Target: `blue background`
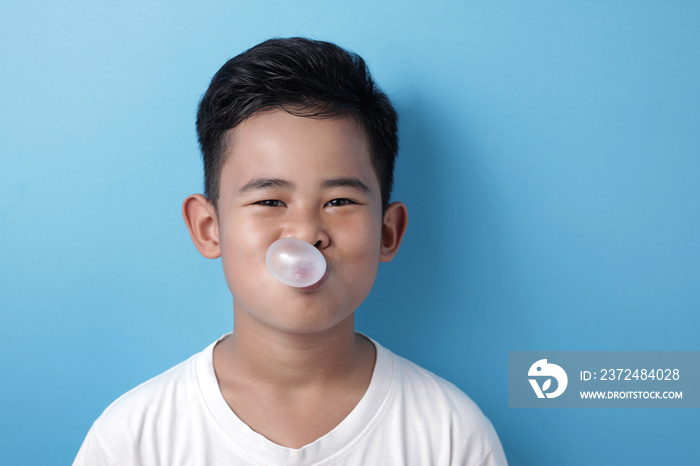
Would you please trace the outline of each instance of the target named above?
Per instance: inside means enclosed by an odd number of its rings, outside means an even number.
[[[507,408],[507,352],[515,350],[697,350],[700,321],[700,3],[691,1],[398,1],[116,2],[3,0],[0,4],[0,316],[0,456],[4,464],[70,464],[94,418],[119,394],[190,356],[232,328],[231,299],[218,261],[205,260],[194,249],[180,215],[181,202],[188,194],[201,191],[201,167],[194,129],[195,108],[212,75],[228,58],[269,37],[299,35],[333,41],[362,55],[400,112],[401,148],[394,198],[409,204],[410,228],[397,260],[382,266],[374,291],[358,312],[358,328],[393,350],[457,384],[478,403],[497,429],[511,465],[699,464],[699,411],[662,409],[519,410]]]

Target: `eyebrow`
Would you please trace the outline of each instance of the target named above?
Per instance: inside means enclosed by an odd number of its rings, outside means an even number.
[[[250,181],[243,186],[238,190],[239,194],[250,191],[263,189],[276,188],[292,188],[293,184],[286,180],[275,178],[258,178]],[[344,177],[342,178],[328,179],[323,182],[322,187],[327,188],[345,187],[353,189],[363,193],[370,193],[370,188],[356,177]]]
[[[324,181],[322,185],[324,188],[345,187],[351,188],[359,191],[363,193],[369,193],[370,189],[361,181],[357,178],[353,177],[347,177],[341,178],[331,179]]]
[[[288,188],[292,187],[292,183],[288,181],[280,179],[274,178],[258,178],[250,181],[243,186],[238,190],[239,194],[249,191],[271,188]]]

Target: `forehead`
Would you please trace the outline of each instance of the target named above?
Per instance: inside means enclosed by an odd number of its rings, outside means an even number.
[[[379,190],[378,182],[371,163],[368,139],[364,131],[352,117],[317,118],[296,116],[281,110],[270,110],[256,115],[246,120],[227,133],[226,161],[222,171],[221,190],[237,190],[251,179],[261,177],[285,179],[301,184],[309,183],[314,184],[323,179],[339,177],[357,177],[374,190]]]

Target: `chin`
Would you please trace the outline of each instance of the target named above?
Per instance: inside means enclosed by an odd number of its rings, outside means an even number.
[[[269,325],[282,332],[297,335],[307,335],[323,333],[335,329],[339,329],[344,326],[348,326],[354,330],[354,324],[353,313],[341,315],[330,315],[325,312],[314,312],[314,310],[307,308],[287,309],[283,315],[277,315],[273,322],[269,322]]]

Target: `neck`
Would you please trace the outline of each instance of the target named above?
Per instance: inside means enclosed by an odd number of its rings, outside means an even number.
[[[306,333],[295,333],[285,332],[241,319],[236,319],[234,332],[217,346],[215,354],[215,367],[221,384],[247,385],[277,387],[281,390],[295,390],[333,384],[345,383],[356,378],[361,373],[371,373],[375,356],[373,345],[364,337],[354,332],[354,317],[352,315],[332,328],[320,332]]]

